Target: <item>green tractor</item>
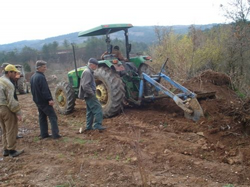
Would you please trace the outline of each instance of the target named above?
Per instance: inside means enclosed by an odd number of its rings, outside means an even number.
[[[99,60],[99,67],[94,73],[96,81],[96,95],[102,105],[104,117],[111,117],[120,113],[123,108],[124,104],[131,103],[137,103],[138,97],[140,76],[142,72],[149,74],[153,74],[152,68],[144,62],[150,62],[151,58],[148,56],[140,56],[130,57],[131,44],[129,44],[128,31],[129,28],[133,27],[132,24],[112,24],[110,25],[104,25],[85,31],[78,34],[79,37],[106,35],[107,50],[108,54],[104,56],[104,60]],[[72,112],[75,104],[75,100],[78,96],[81,73],[85,70],[86,66],[77,68],[75,62],[75,69],[67,73],[69,82],[59,82],[55,91],[55,99],[58,110],[62,114],[68,114]],[[128,62],[119,61],[112,53],[113,46],[111,45],[110,34],[120,31],[124,31],[125,39],[126,58],[128,59]],[[149,83],[145,93],[149,94],[153,90]],[[73,54],[75,54],[74,49],[73,45]]]
[[[160,72],[156,74],[147,62],[152,62],[151,57],[147,56],[130,56],[131,44],[129,44],[128,33],[128,29],[132,27],[132,24],[111,24],[109,25],[104,25],[82,32],[77,35],[80,37],[106,35],[107,53],[104,57],[104,59],[98,60],[99,67],[94,73],[96,85],[96,95],[102,106],[104,117],[111,117],[119,114],[122,110],[124,105],[130,104],[135,105],[140,105],[145,102],[149,102],[155,99],[159,99],[165,97],[171,97],[180,108],[184,110],[185,117],[197,121],[204,114],[196,98],[196,94],[190,91],[162,73],[167,61],[163,65]],[[69,82],[62,82],[58,83],[55,92],[55,102],[58,109],[61,114],[68,114],[73,111],[76,99],[78,95],[81,74],[86,68],[86,66],[76,68],[76,60],[74,55],[75,69],[67,73]],[[110,34],[120,31],[124,31],[126,55],[127,61],[120,61],[117,57],[112,54],[113,47],[110,40]],[[182,93],[175,94],[160,84],[161,79],[166,81],[182,92]],[[74,54],[75,54],[74,45],[72,45]]]

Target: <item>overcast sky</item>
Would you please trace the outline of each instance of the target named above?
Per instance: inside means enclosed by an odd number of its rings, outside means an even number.
[[[0,44],[5,44],[25,40],[41,39],[86,30],[103,24],[126,23],[130,23],[136,26],[169,25],[183,25],[198,24],[223,23],[226,21],[219,7],[220,4],[227,4],[229,0],[128,0],[124,1],[120,0],[2,0],[0,4]]]

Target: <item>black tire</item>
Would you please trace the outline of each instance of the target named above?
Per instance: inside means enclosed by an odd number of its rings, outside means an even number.
[[[155,73],[152,67],[147,64],[143,63],[144,64],[141,64],[138,70],[138,73],[141,77],[142,73],[144,73],[150,76],[155,74]],[[147,81],[144,85],[144,95],[147,96],[152,95],[155,91],[155,87],[148,82]]]
[[[103,114],[104,118],[111,117],[118,114],[122,111],[123,107],[123,102],[125,95],[125,90],[124,85],[120,77],[117,73],[110,69],[106,67],[100,67],[94,72],[95,77],[96,87],[96,95],[102,106],[103,110]]]
[[[55,94],[54,92],[55,98],[55,102],[57,110],[62,114],[66,115],[72,112],[74,109],[76,97],[75,96],[74,90],[71,85],[67,82],[59,82],[56,87],[55,90]]]
[[[26,94],[27,92],[27,85],[24,77],[20,77],[17,82],[17,87],[19,94]]]

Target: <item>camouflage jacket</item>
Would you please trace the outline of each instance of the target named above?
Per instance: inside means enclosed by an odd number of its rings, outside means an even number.
[[[21,114],[21,110],[20,106],[18,102],[14,97],[14,95],[15,89],[13,83],[10,81],[11,80],[4,75],[1,77],[0,78],[0,106],[7,106],[12,112],[17,114],[19,115]]]
[[[94,96],[96,91],[96,86],[94,76],[94,72],[95,71],[91,70],[88,66],[85,71],[84,70],[81,76],[81,79],[80,84],[78,97],[81,99],[85,99],[85,98]]]

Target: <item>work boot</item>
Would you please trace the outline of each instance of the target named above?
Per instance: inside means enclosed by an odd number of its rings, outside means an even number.
[[[57,135],[52,138],[54,139],[59,139],[63,136],[59,135]]]
[[[25,151],[23,150],[19,151],[13,150],[9,150],[9,155],[12,157],[16,157],[23,153]]]
[[[38,139],[42,140],[41,139],[51,138],[53,136],[51,135],[48,135],[44,136],[42,138],[42,136]]]
[[[92,128],[90,129],[84,129],[83,133],[86,132],[93,130]]]
[[[4,157],[9,156],[9,150],[4,150],[3,155]]]
[[[99,132],[101,132],[107,128],[103,126],[99,126],[94,129],[99,130]]]

